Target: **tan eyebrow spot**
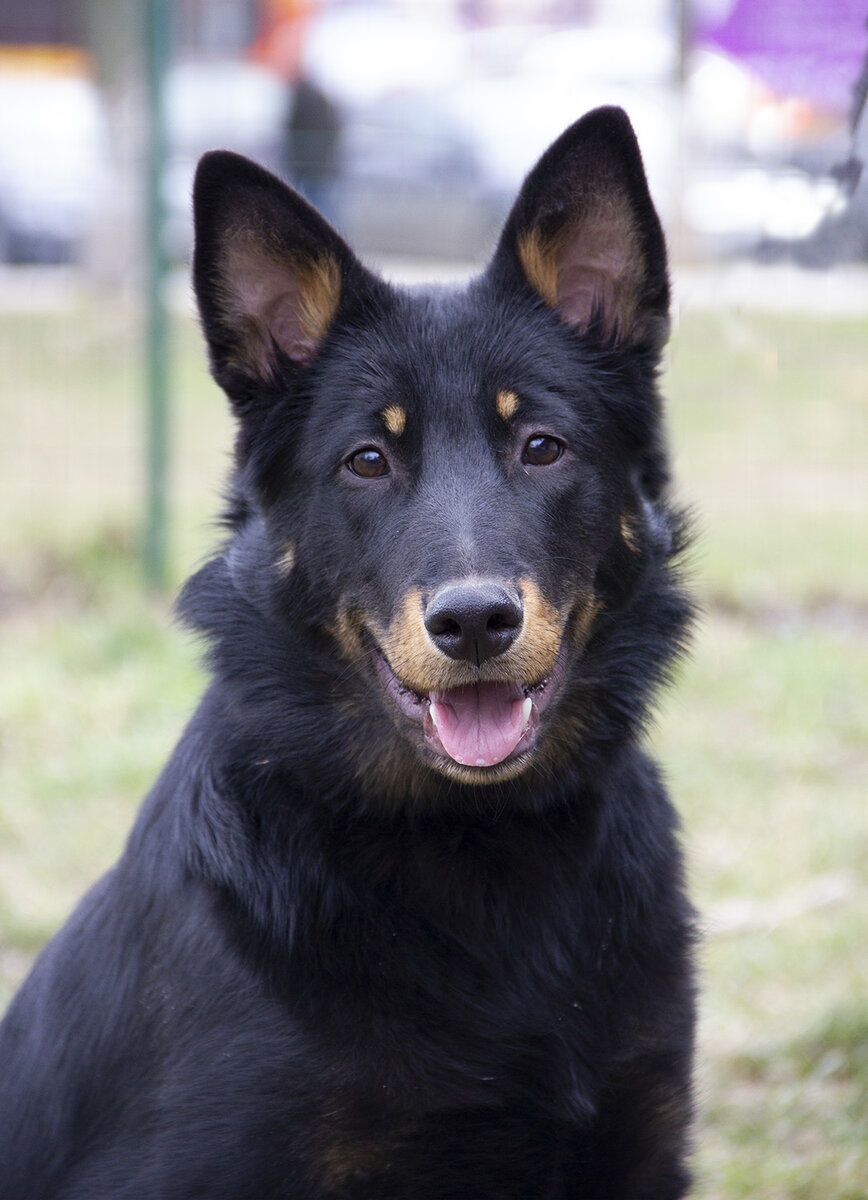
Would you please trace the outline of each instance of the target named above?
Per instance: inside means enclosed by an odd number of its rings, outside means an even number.
[[[395,436],[399,436],[403,433],[406,423],[406,413],[403,407],[396,405],[390,405],[383,410],[381,415],[388,431]]]
[[[519,399],[515,392],[508,390],[501,390],[497,392],[496,401],[497,410],[502,419],[506,421],[510,419],[519,407]]]

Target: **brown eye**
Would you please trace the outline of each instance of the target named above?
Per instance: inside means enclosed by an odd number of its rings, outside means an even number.
[[[372,447],[368,447],[353,454],[346,462],[347,467],[356,475],[363,478],[378,478],[388,475],[390,471],[388,461],[380,451]]]
[[[537,466],[544,466],[551,465],[561,457],[565,448],[564,443],[558,438],[547,435],[533,435],[526,443],[522,456],[522,462]]]

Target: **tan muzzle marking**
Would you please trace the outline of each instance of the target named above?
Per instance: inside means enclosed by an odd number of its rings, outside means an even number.
[[[544,597],[538,585],[528,576],[517,580],[525,612],[521,630],[509,651],[486,661],[480,669],[469,662],[451,659],[436,646],[425,629],[423,597],[420,588],[413,588],[406,594],[387,629],[373,626],[374,634],[393,671],[404,684],[420,694],[483,682],[517,682],[530,684],[541,682],[552,669],[561,644],[569,612],[562,613]]]

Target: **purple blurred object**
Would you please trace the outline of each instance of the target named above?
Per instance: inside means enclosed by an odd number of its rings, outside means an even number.
[[[736,0],[724,20],[697,19],[698,41],[714,45],[751,68],[775,93],[797,96],[837,113],[849,112],[853,97],[853,87],[868,54],[868,0]]]

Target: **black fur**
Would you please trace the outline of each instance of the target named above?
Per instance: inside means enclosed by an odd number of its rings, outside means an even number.
[[[587,115],[550,149],[526,181],[488,271],[462,291],[406,293],[377,280],[301,198],[256,166],[225,152],[205,156],[197,179],[195,283],[214,370],[239,415],[236,466],[224,549],[186,585],[180,611],[208,640],[213,682],[142,811],[123,856],[46,949],[8,1013],[0,1037],[0,1193],[8,1200],[127,1198],[418,1200],[675,1200],[685,1194],[693,1020],[692,923],[683,893],[675,814],[640,740],[650,701],[680,649],[690,613],[676,571],[683,524],[669,503],[656,374],[668,303],[664,246],[629,123],[617,109]],[[410,595],[423,605],[446,581],[496,578],[525,606],[529,652],[545,677],[520,680],[538,708],[516,751],[498,763],[465,767],[442,752],[424,719],[433,698],[395,683],[380,655],[385,632],[432,664],[430,689],[454,685],[421,633],[395,615]],[[563,640],[554,666],[529,607],[537,591]],[[462,669],[496,695],[509,654]],[[364,478],[346,466],[365,447],[382,455],[390,473]],[[529,438],[556,437],[560,456],[541,465],[529,458]],[[390,405],[405,417],[399,433],[383,426]],[[499,393],[516,398],[515,414],[498,411]]]

